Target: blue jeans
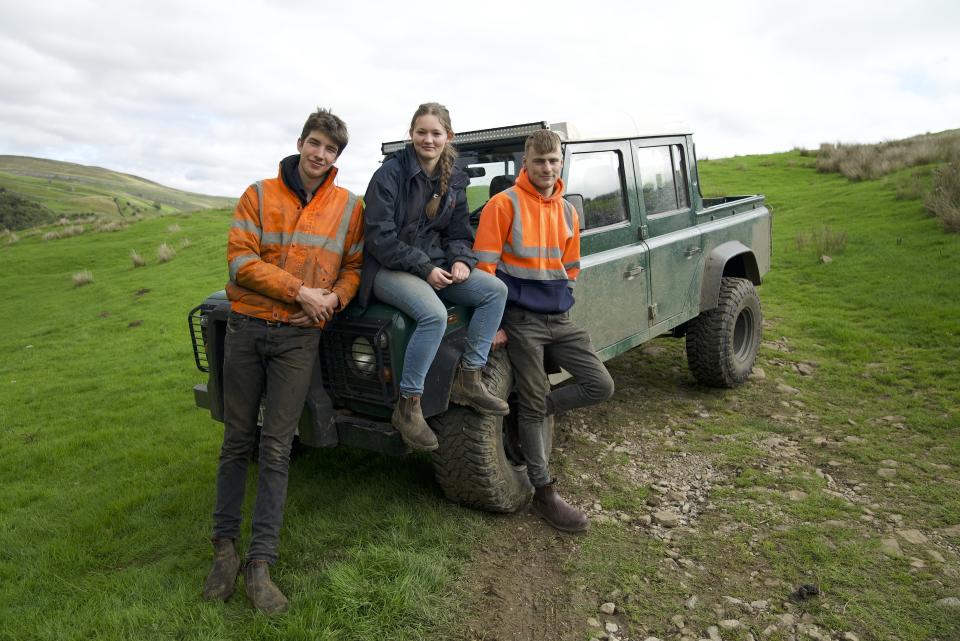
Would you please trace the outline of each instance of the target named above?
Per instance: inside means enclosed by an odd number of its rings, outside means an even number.
[[[378,299],[399,309],[415,321],[416,327],[406,349],[400,388],[401,394],[408,397],[422,395],[426,375],[446,331],[447,311],[444,301],[475,308],[467,332],[467,344],[462,359],[464,369],[480,369],[485,366],[492,341],[499,327],[507,296],[507,287],[500,279],[481,270],[472,269],[468,279],[461,283],[450,285],[437,291],[423,279],[406,272],[381,269],[375,277],[373,292]]]

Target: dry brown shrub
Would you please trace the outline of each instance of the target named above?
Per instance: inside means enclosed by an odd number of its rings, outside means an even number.
[[[163,263],[171,261],[176,255],[175,249],[167,243],[162,243],[157,250],[157,256],[158,262]]]
[[[85,269],[81,271],[73,274],[72,278],[74,286],[77,287],[83,286],[90,283],[94,281],[93,273]]]
[[[940,162],[948,162],[960,159],[960,130],[953,130],[934,134],[927,134],[897,141],[888,141],[875,144],[864,144],[822,143],[817,154],[816,168],[820,173],[838,172],[853,181],[871,180],[904,168]]]
[[[924,200],[924,206],[930,213],[940,219],[946,229],[953,232],[960,232],[960,161],[955,161],[942,166],[935,170],[933,176],[933,187]]]
[[[167,227],[167,231],[170,233],[177,233],[181,231],[181,228],[179,224],[175,223],[173,224],[172,224]]]
[[[144,258],[135,250],[131,250],[130,256],[134,267],[141,267],[146,266],[146,262]]]
[[[123,230],[128,226],[124,223],[119,221],[112,221],[110,222],[106,222],[102,224],[95,228],[95,231],[100,232],[113,232]]]
[[[191,242],[189,238],[183,238],[180,244],[182,249],[183,248],[187,248],[191,246]]]
[[[43,234],[41,238],[44,241],[56,240],[62,237],[60,232],[56,231],[50,231]]]
[[[81,225],[72,225],[65,228],[60,232],[62,237],[67,237],[79,235],[84,232],[84,227]]]

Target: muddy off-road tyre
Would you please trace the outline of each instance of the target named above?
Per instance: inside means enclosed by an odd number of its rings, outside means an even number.
[[[436,480],[450,500],[467,507],[495,512],[513,512],[527,504],[533,491],[524,466],[511,460],[506,453],[503,416],[483,416],[468,408],[451,404],[446,412],[429,420],[437,436],[439,447],[432,456]],[[484,374],[484,382],[491,393],[506,400],[512,387],[512,369],[504,349],[491,353]]]
[[[760,302],[753,284],[748,279],[724,277],[721,282],[718,307],[703,312],[689,323],[686,332],[686,350],[689,369],[698,381],[708,386],[732,388],[744,383],[749,377],[757,357],[762,331],[762,315]]]

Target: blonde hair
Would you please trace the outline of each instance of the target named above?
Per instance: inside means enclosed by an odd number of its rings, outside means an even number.
[[[456,159],[458,155],[456,150],[449,140],[444,147],[438,162],[440,170],[439,191],[437,198],[432,198],[425,208],[425,212],[430,220],[436,216],[439,206],[447,192]],[[437,117],[449,137],[453,137],[454,133],[452,127],[449,112],[444,105],[434,102],[428,102],[420,105],[413,115],[410,125],[410,133],[415,128],[416,122],[421,116],[430,115]]]
[[[526,138],[525,145],[524,154],[529,155],[530,151],[543,154],[551,152],[561,148],[561,141],[559,137],[555,132],[543,129],[535,132]]]

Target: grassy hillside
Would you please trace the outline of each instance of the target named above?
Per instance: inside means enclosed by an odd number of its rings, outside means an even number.
[[[293,463],[277,579],[291,598],[292,612],[270,621],[252,612],[241,590],[226,604],[203,604],[198,596],[210,560],[209,531],[221,427],[193,405],[191,386],[205,379],[193,366],[185,313],[225,281],[226,210],[141,220],[111,234],[84,234],[44,243],[37,235],[0,248],[0,325],[0,487],[0,639],[443,639],[520,638],[581,641],[600,635],[587,618],[616,619],[622,638],[678,638],[677,615],[693,638],[705,638],[718,621],[739,621],[722,633],[725,640],[804,638],[800,625],[836,640],[849,631],[862,641],[955,639],[960,613],[937,601],[960,596],[960,372],[960,237],[942,232],[917,199],[897,199],[898,186],[914,174],[897,172],[878,180],[851,183],[837,174],[817,174],[812,158],[790,153],[704,162],[700,176],[706,195],[764,192],[775,212],[773,270],[760,290],[767,321],[758,377],[739,390],[724,392],[696,387],[683,363],[682,342],[664,339],[609,361],[618,388],[615,398],[595,410],[566,414],[558,421],[556,468],[572,501],[589,509],[595,525],[586,537],[558,536],[524,513],[500,518],[463,509],[443,501],[426,456],[394,460],[353,450],[311,451]],[[646,524],[664,482],[662,500],[701,487],[705,497],[687,516],[691,525],[669,532]],[[788,595],[802,582],[819,585],[821,597],[796,603]],[[161,242],[178,251],[172,261],[156,261]],[[607,618],[596,610],[603,601],[617,601],[617,613]],[[93,282],[74,288],[73,274],[88,269]],[[131,249],[146,258],[146,267],[133,267]]]
[[[221,207],[231,207],[234,200],[180,191],[131,175],[100,168],[45,159],[18,156],[0,155],[0,189],[10,195],[14,195],[47,212],[44,220],[38,220],[34,224],[50,222],[61,216],[82,217],[93,215],[110,218],[124,218],[139,214],[184,212]],[[13,205],[0,196],[0,223],[5,222],[4,209]],[[11,225],[6,226],[13,229],[22,228]]]

